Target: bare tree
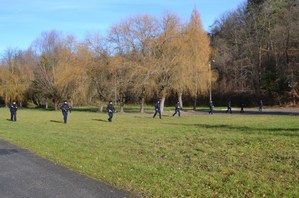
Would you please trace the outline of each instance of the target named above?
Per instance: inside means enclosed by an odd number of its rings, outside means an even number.
[[[78,45],[74,37],[70,36],[63,38],[62,35],[55,31],[41,33],[41,37],[36,40],[32,45],[32,49],[38,54],[39,58],[38,62],[35,66],[34,74],[35,78],[33,82],[33,88],[45,98],[47,104],[47,99],[51,99],[54,104],[55,109],[57,110],[59,102],[63,99],[69,98],[78,92],[77,88],[81,86],[80,80],[84,80],[81,76],[85,74],[83,71],[82,65],[78,63],[77,55],[76,53]],[[82,95],[82,89],[81,92]]]
[[[141,112],[145,111],[144,110],[144,103],[146,97],[152,95],[154,89],[156,85],[154,81],[155,68],[154,67],[156,63],[155,58],[153,54],[154,49],[156,40],[158,36],[159,32],[158,24],[156,19],[145,15],[130,18],[112,27],[110,31],[110,35],[109,40],[115,48],[115,53],[122,56],[122,69],[119,68],[118,71],[122,71],[124,78],[119,78],[122,79],[122,85],[126,85],[131,88],[131,92],[137,94],[137,97],[141,97]],[[122,86],[122,90],[126,89]],[[130,70],[128,73],[128,69]]]
[[[32,79],[32,70],[29,66],[29,61],[26,56],[26,53],[20,50],[12,49],[7,49],[3,57],[1,65],[2,66],[0,70],[1,74],[0,85],[0,94],[3,98],[7,104],[13,100],[18,101],[22,107],[22,103],[26,101],[26,97],[25,94],[30,84],[30,80]]]
[[[165,100],[168,94],[175,88],[176,84],[180,79],[179,75],[178,75],[181,71],[182,53],[182,35],[181,37],[182,25],[179,19],[176,15],[170,13],[166,13],[166,14],[161,21],[161,25],[162,31],[157,41],[157,44],[155,48],[154,54],[155,60],[156,58],[155,65],[155,79],[157,86],[156,94],[161,98],[161,111],[163,111],[164,105]]]

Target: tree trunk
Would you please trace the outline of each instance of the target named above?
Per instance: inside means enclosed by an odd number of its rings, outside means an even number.
[[[70,99],[70,106],[73,107],[73,101],[74,100]]]
[[[178,95],[178,100],[180,104],[180,107],[183,108],[183,104],[182,95],[184,94],[180,93]]]
[[[124,113],[122,112],[124,112],[124,103],[122,101],[120,104],[120,112]]]
[[[54,100],[54,106],[56,112],[58,110],[59,102],[58,100]]]
[[[164,110],[164,106],[166,97],[164,95],[161,100],[161,105],[160,103],[161,106],[160,107],[162,113]]]
[[[194,99],[193,110],[196,110],[197,102],[197,94]]]
[[[103,112],[104,105],[102,101],[100,101],[99,106],[99,111],[102,112]]]
[[[146,98],[142,97],[140,107],[140,113],[144,113],[144,109],[145,99]]]
[[[46,109],[47,111],[48,107],[48,102],[46,98],[45,110]]]

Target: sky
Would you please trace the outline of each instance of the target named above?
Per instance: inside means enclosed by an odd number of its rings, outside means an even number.
[[[195,6],[198,10],[205,30],[209,31],[212,24],[227,12],[234,10],[246,0],[0,0],[0,54],[9,49],[27,49],[33,41],[40,37],[42,32],[48,32],[54,30],[61,32],[65,35],[72,34],[79,40],[83,41],[87,34],[99,34],[105,37],[110,27],[119,23],[127,18],[139,15],[145,14],[159,18],[161,18],[165,12],[170,12],[175,14],[184,22],[188,22]]]

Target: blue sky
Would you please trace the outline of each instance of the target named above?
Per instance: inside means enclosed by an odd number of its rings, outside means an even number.
[[[61,31],[64,35],[71,34],[75,36],[82,41],[88,33],[98,33],[105,36],[110,27],[129,17],[142,14],[146,14],[160,18],[166,11],[173,13],[180,17],[183,22],[187,22],[195,5],[199,11],[204,28],[208,31],[213,22],[227,12],[235,9],[246,0],[0,0],[0,54],[8,48],[26,49],[35,39],[39,37],[42,32],[54,30]]]

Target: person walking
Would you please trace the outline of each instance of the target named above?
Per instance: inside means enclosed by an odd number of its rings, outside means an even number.
[[[209,103],[209,114],[213,114],[213,109],[214,107],[212,99]]]
[[[113,105],[112,101],[109,101],[109,105],[108,103],[106,110],[107,108],[108,116],[108,121],[111,122],[112,122],[113,114],[115,111],[115,109]]]
[[[173,115],[174,117],[177,113],[180,118],[180,109],[181,107],[180,102],[177,102],[175,106],[175,113]]]
[[[245,105],[243,101],[242,100],[240,106],[241,108],[240,113],[244,113],[244,107]]]
[[[11,120],[12,121],[16,122],[17,118],[16,120],[16,115],[18,107],[15,101],[13,101],[10,105]]]
[[[229,100],[227,104],[227,108],[226,113],[229,113],[227,112],[232,113],[231,105],[231,101]]]
[[[70,111],[71,113],[71,106],[66,102],[68,101],[64,101],[64,102],[61,106],[60,108],[62,112],[63,116],[64,123],[66,124],[67,122],[68,112]]]
[[[160,105],[160,101],[157,101],[156,105],[155,103],[155,112],[153,116],[154,119],[156,115],[159,114],[159,118],[161,119],[161,112]]]
[[[259,112],[262,112],[263,110],[263,101],[261,99],[259,102]]]

